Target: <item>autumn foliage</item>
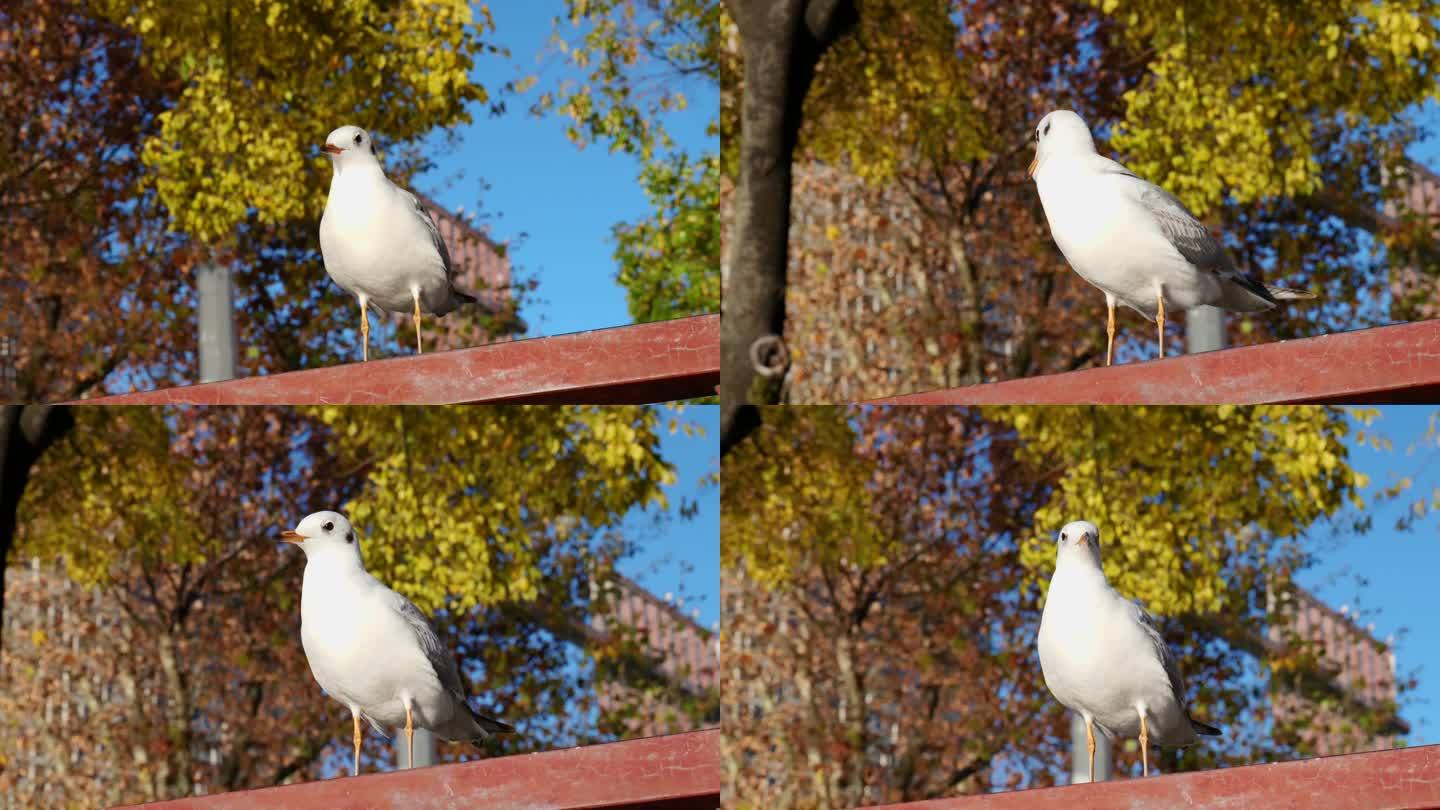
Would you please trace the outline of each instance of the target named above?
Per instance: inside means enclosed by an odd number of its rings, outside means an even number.
[[[787,393],[791,402],[837,402],[1071,370],[1103,363],[1104,298],[1075,275],[1053,244],[1032,182],[1026,176],[1036,122],[1051,109],[1074,108],[1088,121],[1101,151],[1177,194],[1214,230],[1224,233],[1237,265],[1269,281],[1320,293],[1317,303],[1229,319],[1229,343],[1239,345],[1388,323],[1392,273],[1419,260],[1424,290],[1433,287],[1435,253],[1417,249],[1415,228],[1376,220],[1387,203],[1403,209],[1409,172],[1405,150],[1421,135],[1407,112],[1435,94],[1437,7],[1433,0],[1173,4],[1139,1],[876,0],[857,3],[859,24],[826,53],[805,103],[795,168],[785,334],[793,361]],[[1122,363],[1155,357],[1148,323],[1122,315],[1118,346]],[[738,128],[739,91],[727,86],[724,126]],[[726,171],[734,171],[736,146],[727,146]]]
[[[276,538],[310,511],[337,508],[355,517],[368,569],[423,607],[460,661],[477,709],[514,723],[524,734],[496,739],[491,755],[613,739],[629,732],[636,701],[670,712],[663,721],[670,730],[696,729],[714,708],[714,692],[670,701],[661,678],[648,691],[607,685],[652,654],[606,598],[617,564],[635,549],[618,522],[633,510],[661,509],[674,470],[658,453],[659,412],[648,408],[517,407],[416,409],[124,408],[82,410],[77,428],[41,461],[22,508],[17,565],[8,572],[7,642],[0,680],[0,790],[25,806],[70,806],[81,796],[105,804],[187,796],[334,776],[349,756],[349,713],[314,684],[300,644],[298,616],[303,556]],[[369,769],[394,763],[391,745],[379,735],[369,735],[363,757]],[[443,762],[482,755],[464,744],[441,744]],[[602,618],[610,633],[588,632]]]
[[[1348,705],[1318,668],[1317,650],[1293,638],[1283,617],[1267,612],[1267,594],[1283,595],[1315,557],[1304,530],[1359,498],[1366,481],[1348,467],[1346,414],[1326,408],[853,408],[793,406],[767,409],[760,428],[725,457],[722,473],[722,578],[727,666],[723,678],[727,802],[736,807],[846,807],[1053,784],[1068,770],[1069,731],[1063,708],[1046,692],[1033,646],[1059,526],[1075,518],[1096,520],[1104,538],[1106,575],[1124,595],[1144,599],[1180,658],[1195,716],[1225,726],[1223,741],[1151,758],[1170,772],[1314,754],[1294,725],[1309,712],[1274,718],[1275,696],[1282,692],[1348,713],[1354,734],[1344,744],[1363,749],[1394,716],[1396,705]],[[1117,753],[1117,772],[1139,772],[1139,752],[1130,744]],[[1289,646],[1266,644],[1271,630]]]

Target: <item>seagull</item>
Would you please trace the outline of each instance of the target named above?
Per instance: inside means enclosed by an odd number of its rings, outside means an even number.
[[[1276,307],[1279,301],[1315,298],[1314,293],[1269,285],[1237,269],[1219,241],[1176,197],[1129,171],[1122,164],[1097,154],[1091,133],[1079,115],[1069,110],[1056,110],[1042,118],[1036,131],[1037,149],[1028,173],[1034,178],[1054,240],[1076,273],[1105,294],[1108,310],[1106,366],[1112,363],[1115,326],[1115,304],[1121,302],[1158,325],[1160,357],[1165,357],[1165,318],[1167,308],[1185,310],[1204,305],[1240,312],[1258,312]]]
[[[325,269],[338,286],[357,297],[361,312],[362,358],[368,360],[368,307],[390,312],[414,312],[417,353],[423,353],[421,334],[422,312],[442,317],[463,304],[476,303],[478,299],[453,287],[450,254],[431,215],[412,193],[394,184],[386,177],[378,161],[371,135],[357,126],[346,125],[330,133],[321,149],[332,161],[333,174],[326,206],[320,225],[320,240]]]
[[[384,725],[405,727],[409,760],[413,767],[413,728],[427,728],[444,739],[479,744],[491,734],[516,732],[509,724],[476,713],[469,705],[454,657],[446,650],[425,615],[407,599],[384,585],[365,570],[361,558],[358,538],[349,520],[335,511],[322,511],[307,516],[294,529],[281,532],[284,541],[299,546],[307,557],[301,599],[301,639],[314,679],[326,692],[351,710],[354,732],[354,776],[359,774],[362,717],[380,734]]]
[[[1058,701],[1085,719],[1091,778],[1094,782],[1095,724],[1110,738],[1139,736],[1144,775],[1148,776],[1148,746],[1152,740],[1159,746],[1185,746],[1198,742],[1198,735],[1220,735],[1220,730],[1191,718],[1185,702],[1185,688],[1176,662],[1160,635],[1154,618],[1137,604],[1124,598],[1110,587],[1100,564],[1100,535],[1097,526],[1085,520],[1068,523],[1060,532],[1056,567],[1050,583],[1037,636],[1037,646],[1045,684]]]

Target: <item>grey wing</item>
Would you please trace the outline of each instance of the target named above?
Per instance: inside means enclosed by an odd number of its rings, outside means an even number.
[[[1266,286],[1236,268],[1223,246],[1178,198],[1156,185],[1141,178],[1114,161],[1106,161],[1112,166],[1105,173],[1122,175],[1130,185],[1130,190],[1138,203],[1159,226],[1164,236],[1186,261],[1203,272],[1209,272],[1223,280],[1233,282],[1266,301],[1274,302],[1274,296]]]
[[[1128,603],[1134,611],[1134,615],[1153,645],[1164,667],[1177,702],[1183,707],[1187,705],[1184,683],[1176,661],[1160,633],[1156,619],[1138,604]]]
[[[454,657],[443,644],[425,615],[405,597],[391,590],[394,608],[405,621],[411,626],[424,653],[442,686],[462,703],[466,702],[465,692]]]
[[[1158,225],[1167,239],[1188,262],[1200,269],[1226,275],[1234,273],[1234,268],[1222,245],[1212,236],[1207,228],[1175,197],[1163,189],[1141,178],[1117,162],[1105,160],[1109,166],[1103,171],[1126,178],[1129,192]]]
[[[397,189],[409,203],[418,219],[422,221],[428,230],[434,245],[442,261],[448,281],[453,279],[452,263],[448,250],[435,222],[428,210],[413,193],[397,186]]]

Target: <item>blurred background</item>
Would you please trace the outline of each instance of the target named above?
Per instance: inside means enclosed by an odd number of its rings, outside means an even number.
[[[359,360],[357,304],[328,279],[318,248],[318,228],[332,170],[317,148],[332,129],[351,122],[373,132],[388,176],[427,200],[451,251],[462,287],[480,294],[486,304],[426,322],[426,348],[443,349],[719,311],[717,4],[636,0],[509,2],[348,2],[316,6],[231,0],[202,4],[22,0],[0,9],[0,151],[0,253],[0,401],[55,401]],[[382,357],[413,352],[391,324],[372,337]],[[216,369],[206,367],[211,344],[236,348]]]
[[[438,743],[438,762],[507,754],[703,728],[718,724],[718,492],[717,407],[95,408],[74,411],[77,426],[38,460],[19,510],[0,523],[13,532],[14,549],[4,570],[3,651],[0,663],[0,805],[17,808],[100,806],[237,790],[348,774],[351,728],[347,709],[322,692],[311,676],[298,635],[303,553],[279,543],[277,534],[313,511],[337,508],[357,524],[367,570],[424,609],[459,659],[476,709],[513,723],[521,733],[494,738],[483,753],[465,744]],[[361,772],[395,767],[393,743],[367,733]]]
[[[1151,752],[1151,768],[1165,773],[1440,742],[1440,634],[1430,601],[1440,553],[1440,410],[1432,406],[1361,408],[1296,407],[792,407],[767,409],[760,428],[724,457],[721,479],[725,799],[733,807],[847,807],[1066,783],[1070,778],[1071,724],[1044,684],[1034,644],[1060,526],[1084,518],[1100,526],[1104,567],[1113,587],[1151,609],[1180,659],[1194,716],[1223,728],[1224,736],[1190,748]],[[1113,779],[1140,775],[1140,754],[1133,739],[1114,748]]]
[[[1073,273],[1051,239],[1034,183],[1026,177],[1037,122],[1052,109],[1075,109],[1095,133],[1099,151],[1172,192],[1224,239],[1239,266],[1273,283],[1312,290],[1321,300],[1257,315],[1175,319],[1171,340],[1186,336],[1205,349],[1315,335],[1436,316],[1440,290],[1440,106],[1436,106],[1440,7],[1432,0],[1349,0],[1345,2],[1109,0],[856,0],[857,24],[825,50],[805,99],[793,185],[784,335],[790,351],[788,402],[844,402],[1092,367],[1105,362],[1104,296]],[[726,177],[734,177],[738,163],[741,36],[726,39],[722,101]],[[1118,316],[1117,363],[1154,358],[1153,326],[1129,312]],[[726,185],[725,227],[734,226]]]

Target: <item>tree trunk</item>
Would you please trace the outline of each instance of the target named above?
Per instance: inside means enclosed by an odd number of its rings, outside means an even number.
[[[193,794],[192,765],[193,729],[192,725],[193,707],[187,678],[180,661],[179,638],[170,631],[164,631],[158,638],[158,650],[167,696],[165,703],[165,725],[170,747],[167,758],[170,774],[169,783],[174,790],[167,798],[177,798],[189,796]]]
[[[950,228],[947,238],[948,249],[952,259],[952,268],[959,283],[964,299],[961,310],[962,351],[963,359],[960,384],[965,386],[978,384],[984,381],[985,334],[982,295],[975,268],[970,261],[964,242],[964,229]]]
[[[802,121],[802,105],[822,53],[858,19],[853,0],[725,0],[739,31],[743,58],[742,128],[739,179],[734,197],[735,215],[729,251],[729,278],[722,305],[721,453],[752,431],[760,419],[757,405],[778,401],[779,385],[751,397],[757,375],[751,360],[751,347],[769,336],[783,337],[793,155]]]
[[[855,807],[865,803],[866,773],[868,746],[868,735],[865,727],[868,715],[865,703],[864,676],[855,657],[855,639],[847,634],[839,639],[837,645],[837,673],[840,681],[842,702],[848,710],[844,719],[846,744],[848,748],[848,761],[843,771],[840,787],[841,807]]]
[[[18,525],[17,518],[18,508],[34,465],[44,451],[73,428],[74,419],[68,408],[61,406],[37,405],[0,405],[0,627],[3,627],[4,605],[4,575]],[[3,637],[0,637],[0,649],[3,649]]]

